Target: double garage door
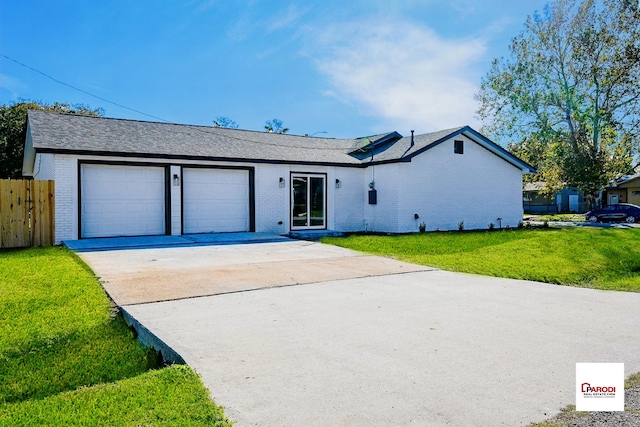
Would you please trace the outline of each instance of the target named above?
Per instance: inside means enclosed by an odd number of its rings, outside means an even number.
[[[126,236],[161,235],[170,233],[167,226],[173,215],[180,215],[180,212],[169,212],[169,195],[172,183],[168,181],[165,167],[120,165],[81,164],[81,238]],[[245,170],[184,168],[182,174],[182,217],[184,233],[235,232],[249,230],[249,173]]]

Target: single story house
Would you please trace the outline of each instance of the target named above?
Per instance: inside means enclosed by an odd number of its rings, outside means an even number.
[[[334,139],[198,126],[59,114],[29,110],[23,169],[24,176],[55,181],[55,241],[99,237],[255,231],[282,234],[303,230],[364,231],[398,233],[418,231],[422,222],[428,229],[452,230],[463,220],[466,229],[485,229],[491,224],[515,227],[522,218],[522,175],[534,171],[530,166],[468,126],[419,135],[403,136],[395,132],[354,139]]]
[[[546,186],[546,182],[539,181],[526,183],[523,190],[523,206],[525,214],[544,214],[567,213],[585,213],[588,209],[588,204],[585,199],[584,195],[575,188],[567,187],[552,195],[545,195],[540,193]]]
[[[605,190],[603,197],[604,204],[609,205],[620,203],[628,203],[638,205],[640,206],[640,173],[636,167],[637,173],[620,177],[611,183]]]

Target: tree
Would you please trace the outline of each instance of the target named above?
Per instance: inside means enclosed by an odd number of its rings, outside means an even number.
[[[602,190],[610,180],[631,170],[634,156],[638,155],[640,131],[640,12],[637,3],[618,0],[558,0],[546,7],[542,15],[537,13],[527,19],[524,30],[514,38],[510,47],[511,58],[494,60],[475,97],[481,105],[478,114],[483,123],[483,131],[497,139],[510,141],[509,150],[537,168],[538,173],[527,179],[547,181],[546,193],[553,193],[566,184],[587,193],[592,204],[598,201]]]
[[[273,119],[265,122],[265,126],[264,127],[267,132],[274,133],[284,134],[288,132],[290,128],[287,128],[283,127],[283,123],[282,121],[277,119]]]
[[[14,103],[0,105],[0,178],[20,178],[22,169],[24,147],[26,136],[26,130],[27,110],[41,110],[61,113],[92,116],[101,116],[105,113],[101,108],[93,109],[88,106],[79,104],[73,105],[57,102],[52,105],[48,105],[40,102],[26,101]]]
[[[233,120],[227,117],[223,116],[218,116],[213,120],[215,127],[234,129],[238,129],[238,124]]]

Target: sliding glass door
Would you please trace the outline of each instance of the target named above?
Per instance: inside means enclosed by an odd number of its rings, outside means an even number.
[[[318,174],[292,174],[291,177],[291,204],[292,208],[291,229],[326,229],[326,175]]]

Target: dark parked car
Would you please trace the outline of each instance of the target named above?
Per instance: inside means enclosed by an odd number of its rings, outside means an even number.
[[[629,223],[640,222],[640,206],[625,203],[621,203],[604,207],[603,209],[586,212],[585,216],[586,220],[590,222],[623,221]]]

